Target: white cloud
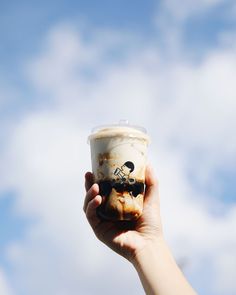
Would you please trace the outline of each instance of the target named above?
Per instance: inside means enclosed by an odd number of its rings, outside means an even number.
[[[232,159],[235,152],[235,147],[236,143],[235,138],[232,134],[232,125],[235,125],[235,116],[236,106],[235,97],[236,89],[234,81],[236,59],[233,54],[226,51],[227,52],[219,52],[211,54],[202,64],[196,66],[179,64],[170,68],[168,80],[164,87],[167,87],[168,82],[171,86],[167,93],[172,102],[166,105],[164,116],[166,118],[165,125],[170,125],[174,128],[169,128],[172,138],[175,131],[174,138],[192,149],[195,148],[209,149],[216,162],[223,160],[228,156]],[[181,133],[176,131],[181,130]]]
[[[214,281],[220,277],[218,290],[230,292],[236,289],[232,269],[236,257],[232,256],[232,263],[228,262],[236,241],[232,233],[236,223],[234,205],[222,216],[211,215],[209,205],[214,207],[216,202],[208,192],[199,192],[188,179],[188,170],[194,165],[193,174],[207,184],[213,179],[216,170],[229,165],[235,157],[235,139],[232,135],[235,124],[235,102],[234,97],[236,90],[233,79],[236,75],[234,54],[226,50],[216,51],[207,56],[200,64],[189,64],[183,60],[170,63],[162,57],[158,48],[149,47],[145,49],[132,51],[125,59],[108,63],[101,57],[120,41],[119,36],[110,43],[101,44],[100,38],[95,38],[86,43],[81,34],[67,26],[60,26],[50,31],[47,43],[41,54],[32,61],[28,69],[37,94],[46,92],[49,98],[53,98],[54,104],[44,110],[36,110],[19,120],[5,145],[4,164],[8,169],[0,170],[2,188],[14,188],[18,194],[17,203],[18,213],[35,218],[28,230],[24,241],[15,243],[9,248],[8,255],[15,269],[16,286],[25,294],[89,294],[110,294],[111,290],[119,294],[129,289],[130,294],[144,294],[136,275],[130,265],[100,244],[93,235],[82,213],[83,192],[83,174],[90,166],[89,148],[85,140],[93,125],[116,121],[127,117],[132,123],[141,124],[147,127],[152,138],[150,149],[150,159],[156,168],[160,179],[162,212],[167,237],[177,256],[186,257],[194,271],[205,268],[204,261],[206,255],[216,271]],[[86,77],[80,67],[97,73],[95,78]],[[196,150],[201,151],[204,156],[204,161],[200,160]],[[214,203],[208,204],[209,196]],[[111,278],[111,269],[116,271]],[[105,285],[104,278],[109,278]]]
[[[10,288],[4,272],[0,267],[0,294],[3,295],[12,295],[12,292]]]
[[[212,39],[217,38],[213,33],[209,39],[209,43],[204,41],[205,45],[201,42],[195,42],[194,47],[195,53],[185,47],[188,45],[191,49],[191,33],[198,38],[198,33],[201,34],[200,40],[204,40],[208,30],[204,32],[204,28],[200,33],[203,23],[210,28],[214,28],[218,35],[225,33],[224,27],[216,26],[215,23],[222,23],[223,19],[227,23],[235,19],[234,15],[235,7],[234,1],[228,0],[171,0],[166,0],[164,1],[158,1],[157,6],[156,13],[153,20],[158,32],[157,40],[164,48],[169,58],[175,59],[182,57],[185,61],[188,56],[192,58],[191,53],[201,55],[204,46],[212,46]],[[199,31],[195,26],[199,25]],[[182,54],[186,55],[183,58]]]
[[[78,290],[83,294],[94,294],[98,287],[104,295],[110,283],[119,284],[116,276],[106,284],[102,281],[95,281],[98,271],[103,277],[115,264],[121,280],[128,284],[128,280],[135,280],[134,270],[128,265],[110,258],[112,255],[104,249],[94,237],[88,224],[85,219],[82,209],[84,195],[83,184],[83,174],[89,167],[89,147],[86,142],[87,134],[77,124],[77,120],[58,111],[42,112],[31,115],[17,126],[14,133],[6,156],[9,172],[5,177],[5,187],[12,187],[20,194],[17,201],[18,213],[26,215],[34,219],[27,232],[26,239],[23,243],[15,243],[8,248],[8,257],[14,266],[16,274],[16,284],[18,292],[25,292],[37,294],[78,294]],[[87,282],[92,279],[97,285],[91,285]],[[136,284],[133,291],[135,295],[137,286],[141,287]],[[125,277],[130,271],[131,275]],[[119,295],[120,289],[116,289]]]
[[[223,274],[227,273],[231,273],[233,274],[235,272],[236,264],[235,249],[236,243],[234,243],[234,245],[227,251],[225,251],[221,254],[220,252],[219,258],[215,261],[215,265],[214,265],[216,272],[217,277],[216,282],[216,289],[218,289],[221,294],[227,293],[232,294],[235,292],[235,277],[232,275],[227,276]]]
[[[161,10],[162,13],[165,12],[170,16],[177,22],[181,22],[191,17],[196,15],[201,14],[205,11],[214,7],[222,3],[228,2],[230,5],[230,1],[220,0],[186,0],[182,1],[178,0],[164,0],[166,1],[162,1]]]

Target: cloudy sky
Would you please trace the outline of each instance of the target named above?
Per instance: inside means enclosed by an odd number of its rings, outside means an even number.
[[[132,124],[144,126],[153,140],[149,148],[149,161],[153,165],[160,182],[161,211],[166,238],[177,260],[191,284],[201,295],[232,295],[236,293],[235,271],[236,267],[236,133],[236,5],[234,0],[143,0],[31,1],[11,1],[0,0],[0,205],[0,295],[92,295],[125,294],[140,295],[144,294],[136,273],[130,264],[96,240],[82,212],[82,206],[84,195],[83,176],[86,171],[91,169],[90,154],[87,137],[94,126],[128,119]]]

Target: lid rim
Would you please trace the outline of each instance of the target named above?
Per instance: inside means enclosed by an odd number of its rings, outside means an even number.
[[[97,137],[97,133],[94,133],[88,136],[88,142],[90,142],[92,140],[97,140],[107,138],[112,138],[118,136],[129,138],[135,138],[137,139],[146,141],[149,145],[150,141],[150,139],[148,135],[144,133],[135,134],[134,132],[132,135],[132,132],[116,131],[113,132],[109,134],[107,133],[99,134]]]
[[[106,138],[112,137],[119,136],[134,138],[139,138],[145,140],[149,143],[150,143],[150,139],[145,128],[141,126],[129,124],[128,120],[120,120],[120,122],[118,123],[102,125],[94,127],[91,131],[91,133],[88,137],[88,142],[93,139]]]

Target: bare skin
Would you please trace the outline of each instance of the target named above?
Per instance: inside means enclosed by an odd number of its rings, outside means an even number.
[[[151,168],[147,166],[146,173],[146,187],[145,192],[144,207],[142,215],[137,221],[124,223],[104,221],[100,220],[96,214],[96,208],[101,204],[102,199],[99,193],[99,187],[94,181],[93,174],[88,171],[85,175],[85,183],[86,195],[83,208],[87,218],[97,238],[113,250],[130,261],[134,266],[137,271],[145,291],[147,295],[192,295],[196,294],[187,281],[178,267],[164,239],[162,228],[159,207],[160,209],[158,187],[158,183]]]

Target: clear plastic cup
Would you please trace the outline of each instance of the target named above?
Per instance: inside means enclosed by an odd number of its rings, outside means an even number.
[[[100,194],[102,197],[102,203],[97,209],[98,216],[103,219],[116,221],[121,220],[136,220],[142,215],[145,186],[145,173],[147,158],[147,147],[149,143],[149,138],[144,128],[130,125],[127,121],[120,121],[119,124],[100,126],[93,129],[89,139],[91,151],[92,170],[95,178],[95,182],[99,184]]]

